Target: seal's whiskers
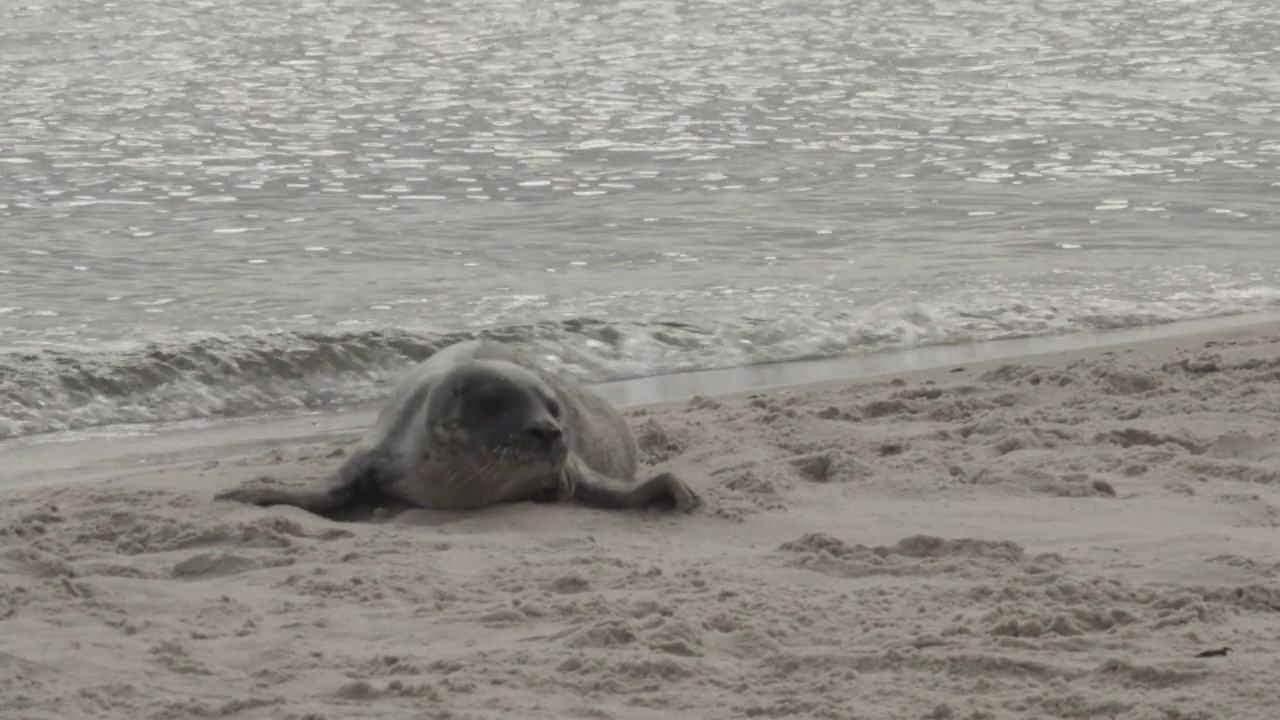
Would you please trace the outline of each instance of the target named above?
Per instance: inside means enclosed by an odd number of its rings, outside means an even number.
[[[475,467],[464,466],[452,468],[448,475],[442,478],[441,488],[450,488],[461,485],[467,485],[479,480],[484,481],[496,467],[506,459],[506,449],[495,454],[483,463]]]

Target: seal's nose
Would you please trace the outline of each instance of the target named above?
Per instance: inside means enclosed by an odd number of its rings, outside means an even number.
[[[540,444],[549,447],[558,442],[562,436],[562,432],[560,428],[552,422],[544,421],[540,421],[529,426],[526,431],[528,435]]]

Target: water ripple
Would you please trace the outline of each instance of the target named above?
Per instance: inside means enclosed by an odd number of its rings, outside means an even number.
[[[190,328],[226,332],[341,323],[469,329],[483,323],[537,322],[578,312],[637,322],[710,313],[706,324],[737,328],[746,316],[783,325],[816,308],[802,290],[780,292],[763,305],[699,300],[731,278],[736,287],[820,285],[832,306],[862,308],[885,299],[971,309],[1030,301],[1114,307],[1200,297],[1199,311],[1178,300],[1175,314],[1227,312],[1244,307],[1201,289],[1211,281],[1262,287],[1280,287],[1279,168],[1280,8],[1267,0],[1158,1],[832,0],[603,0],[363,2],[352,0],[154,0],[34,0],[0,9],[0,209],[4,289],[0,343],[69,337],[104,340]],[[487,298],[547,297],[525,306]],[[163,307],[134,303],[172,297]]]

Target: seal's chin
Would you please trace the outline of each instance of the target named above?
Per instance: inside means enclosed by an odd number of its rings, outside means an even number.
[[[488,448],[488,454],[491,460],[509,471],[531,476],[552,473],[559,473],[567,460],[568,450],[563,444],[555,444],[549,447],[533,447],[520,444],[518,445],[505,445]]]

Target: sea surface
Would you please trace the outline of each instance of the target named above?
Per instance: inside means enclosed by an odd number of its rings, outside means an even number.
[[[566,371],[594,380],[1173,322],[1280,308],[1280,5],[1271,0],[527,0],[26,0],[0,4],[0,439],[77,428],[338,407],[381,398],[391,377],[444,343],[482,333],[523,341]]]

